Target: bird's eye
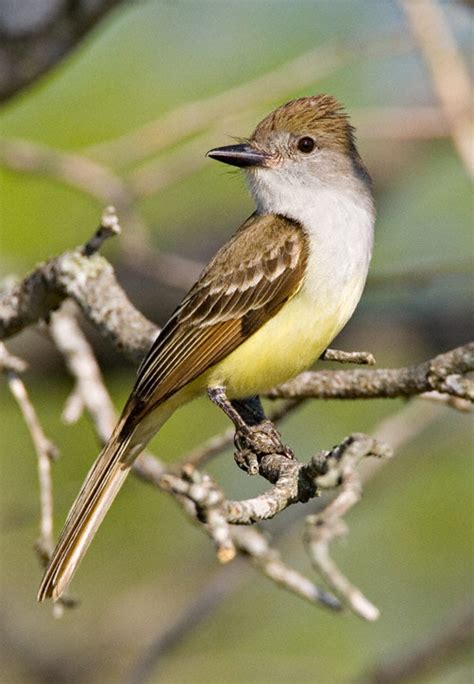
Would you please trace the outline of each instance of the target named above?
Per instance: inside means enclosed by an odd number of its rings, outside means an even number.
[[[297,146],[299,151],[305,153],[309,153],[313,151],[315,147],[315,142],[312,138],[308,136],[304,136],[298,140]]]

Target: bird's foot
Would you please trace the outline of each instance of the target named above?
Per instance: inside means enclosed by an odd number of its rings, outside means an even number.
[[[280,434],[271,421],[265,418],[259,397],[250,397],[244,400],[231,401],[227,398],[224,387],[217,386],[208,389],[208,395],[212,402],[219,406],[233,422],[236,430],[234,440],[237,451],[234,455],[237,465],[246,472],[253,475],[259,473],[259,463],[262,458],[274,454],[282,455],[289,459],[294,459],[294,453],[290,448],[282,443]]]
[[[237,428],[235,434],[234,441],[237,451],[234,456],[236,462],[239,467],[249,474],[255,474],[259,472],[259,463],[262,457],[272,454],[280,454],[290,459],[294,459],[294,452],[287,446],[282,443],[280,434],[271,421],[266,419],[257,425],[253,426],[244,425]]]

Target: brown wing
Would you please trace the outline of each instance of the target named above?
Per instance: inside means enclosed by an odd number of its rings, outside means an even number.
[[[226,356],[274,315],[288,299],[296,293],[301,285],[305,270],[308,249],[307,240],[299,224],[284,217],[273,215],[258,216],[252,215],[241,227],[229,243],[220,250],[202,273],[199,279],[163,329],[140,367],[132,398],[134,418],[142,417],[158,404]]]
[[[298,291],[304,275],[307,256],[307,241],[299,225],[279,216],[250,217],[227,245],[220,250],[160,334],[140,368],[134,390],[114,433],[90,471],[71,510],[39,590],[40,601],[49,596],[57,598],[65,591],[103,518],[129,472],[129,448],[134,426],[158,404],[227,355],[275,314],[284,303]]]

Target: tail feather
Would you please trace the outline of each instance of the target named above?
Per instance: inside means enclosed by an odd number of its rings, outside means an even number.
[[[98,528],[130,471],[131,463],[125,458],[129,450],[131,435],[121,439],[118,425],[114,434],[101,452],[90,470],[69,514],[40,586],[37,600],[42,601],[51,596],[55,601],[66,591],[79,564],[87,550]]]
[[[178,406],[188,400],[187,394],[177,393],[174,398],[156,407],[145,416],[130,421],[134,403],[127,404],[113,433],[89,471],[79,493],[72,506],[41,583],[38,593],[38,600],[43,601],[49,597],[57,601],[67,589],[96,532],[129,473],[134,460]]]

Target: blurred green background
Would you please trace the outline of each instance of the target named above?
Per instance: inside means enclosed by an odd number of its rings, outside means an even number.
[[[439,106],[431,79],[399,4],[383,0],[294,1],[193,1],[123,3],[110,13],[58,67],[3,105],[0,115],[1,138],[26,140],[45,149],[81,154],[107,170],[107,183],[96,183],[97,166],[85,170],[82,184],[66,179],[57,161],[15,170],[4,154],[1,166],[1,273],[22,275],[46,258],[87,240],[107,202],[118,204],[124,235],[104,245],[103,253],[115,264],[120,280],[136,305],[161,324],[181,296],[187,277],[186,268],[174,284],[153,269],[154,249],[205,261],[253,209],[242,178],[203,157],[208,148],[230,142],[230,135],[246,135],[270,109],[295,96],[329,91],[344,102],[358,129],[361,152],[374,178],[379,213],[371,281],[354,318],[333,347],[374,351],[379,366],[415,364],[472,338],[472,197],[469,179],[444,122],[430,129],[422,114]],[[242,568],[242,580],[215,611],[166,656],[149,681],[173,683],[321,682],[331,684],[354,681],[387,660],[399,657],[450,623],[469,604],[473,586],[472,425],[470,417],[445,408],[367,484],[362,501],[349,515],[350,533],[345,543],[336,544],[334,555],[344,571],[383,612],[377,624],[366,624],[350,614],[330,615],[282,591],[253,570]],[[38,492],[34,451],[17,407],[8,392],[1,390],[2,480],[2,584],[0,620],[3,636],[1,682],[126,682],[150,643],[208,586],[217,571],[232,580],[232,569],[219,570],[210,541],[188,523],[171,500],[131,478],[103,526],[73,585],[82,605],[55,622],[48,607],[36,605],[35,596],[41,573],[33,548],[38,526]],[[24,378],[47,434],[61,447],[62,459],[54,466],[55,520],[58,530],[98,446],[88,418],[66,427],[59,417],[72,386],[58,354],[42,332],[30,329],[9,342],[9,348],[32,364]],[[332,445],[352,431],[370,431],[381,419],[403,408],[403,402],[391,401],[311,403],[284,424],[283,437],[302,458]],[[186,128],[180,121],[171,144],[156,152],[150,131],[126,159],[111,142],[188,103],[217,95],[259,77],[264,78],[251,105],[238,93],[234,109],[221,116],[218,100],[205,125]],[[227,424],[217,410],[203,399],[177,413],[152,445],[164,460],[176,458]],[[128,395],[135,369],[107,349],[89,329],[117,409]],[[466,3],[442,2],[443,17],[467,65],[472,61],[473,13]],[[209,467],[231,497],[243,498],[266,487],[237,471],[229,451]],[[302,571],[312,574],[301,543],[302,517],[312,504],[281,515],[296,518],[278,540],[283,556]],[[467,652],[417,682],[470,682]],[[321,50],[296,79],[285,75],[284,64],[314,49]],[[269,74],[279,69],[284,73],[278,86]],[[111,174],[131,196],[115,191]]]

